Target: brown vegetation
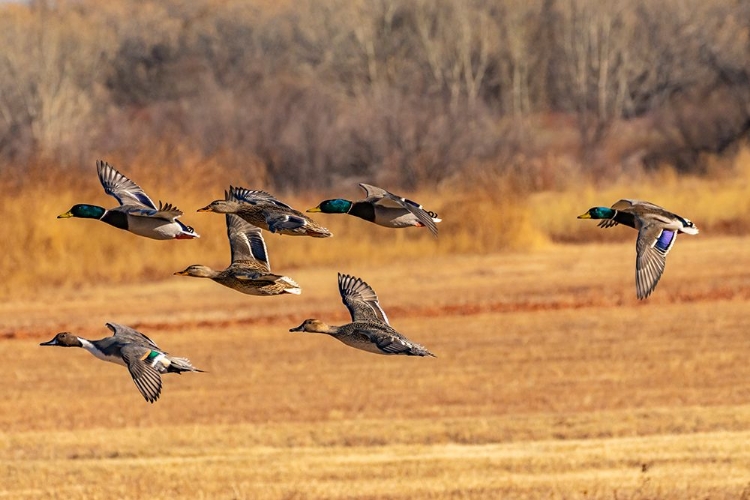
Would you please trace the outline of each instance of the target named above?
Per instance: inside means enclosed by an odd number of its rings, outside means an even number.
[[[746,235],[750,228],[750,152],[743,150],[734,163],[712,179],[676,174],[670,170],[626,176],[603,187],[590,183],[570,185],[566,190],[542,191],[525,195],[514,190],[514,183],[481,171],[468,186],[448,185],[427,191],[401,192],[441,215],[440,237],[436,240],[424,229],[390,230],[344,215],[311,214],[335,235],[325,241],[265,234],[272,270],[292,276],[295,270],[311,266],[365,262],[385,264],[397,260],[457,254],[486,254],[501,251],[537,251],[554,242],[615,241],[635,241],[635,232],[624,227],[605,231],[575,217],[592,206],[609,205],[624,197],[650,200],[693,220],[704,234]],[[86,202],[112,207],[117,201],[103,192],[93,165],[77,178],[33,173],[40,181],[8,191],[0,201],[4,221],[0,228],[0,237],[6,243],[0,256],[0,296],[32,295],[47,287],[76,287],[92,282],[111,285],[169,279],[173,272],[198,263],[220,268],[228,265],[230,255],[223,216],[194,212],[220,196],[229,184],[244,184],[245,177],[234,178],[213,162],[189,163],[196,175],[177,180],[150,163],[115,165],[142,185],[153,198],[174,203],[186,212],[182,219],[203,236],[198,240],[162,242],[145,239],[92,220],[54,218],[75,203]],[[353,183],[341,188],[280,197],[303,211],[329,197],[361,198],[361,190]]]
[[[742,498],[750,496],[750,457],[743,445],[750,435],[745,343],[750,295],[747,255],[750,205],[750,151],[741,143],[750,125],[750,3],[729,0],[605,1],[334,0],[287,2],[225,0],[111,1],[0,3],[0,240],[0,361],[5,379],[0,408],[0,497],[17,498],[399,498]],[[358,181],[371,182],[417,200],[443,217],[437,241],[425,229],[389,230],[347,216],[315,216],[336,235],[324,240],[265,235],[273,270],[300,281],[301,297],[256,298],[171,274],[195,262],[223,268],[230,259],[223,216],[195,213],[231,184],[266,189],[303,211],[328,197],[359,198]],[[351,350],[327,337],[289,333],[305,316],[347,321],[334,281],[338,270],[364,277],[377,290],[393,325],[440,356],[429,360],[380,357]],[[163,398],[155,405],[144,404],[124,368],[99,362],[85,352],[36,347],[62,329],[98,339],[107,320],[137,326],[171,352],[188,356],[207,373],[165,377]],[[694,220],[702,234],[679,238],[655,294],[643,303],[634,299],[634,231],[624,227],[604,231],[574,216],[623,197],[647,199]],[[139,183],[153,198],[178,205],[202,239],[167,242],[147,240],[91,220],[54,219],[79,201],[114,206],[96,179],[94,161],[104,158]]]
[[[368,260],[384,262],[400,257],[540,248],[550,242],[633,237],[625,231],[599,231],[573,218],[589,205],[609,204],[622,197],[645,198],[691,218],[705,231],[744,235],[748,228],[750,161],[740,142],[748,123],[747,33],[750,11],[744,2],[619,2],[542,0],[533,2],[437,1],[280,2],[201,1],[36,2],[0,6],[0,206],[3,215],[0,294],[34,293],[39,287],[161,279],[182,266],[202,262],[220,267],[228,259],[221,218],[192,213],[232,184],[269,190],[303,210],[330,196],[360,197],[356,182],[370,182],[414,198],[444,216],[437,244],[418,231],[396,232],[388,245],[376,245],[388,231],[342,217],[318,217],[336,233],[336,241],[325,244],[269,238],[272,266],[281,271],[311,264]],[[77,201],[113,205],[95,180],[93,165],[98,157],[110,161],[156,197],[185,209],[184,219],[207,237],[174,245],[142,240],[91,221],[57,221],[53,218]]]
[[[185,0],[131,2],[124,0],[3,4],[0,19],[0,164],[4,175],[22,179],[24,167],[40,160],[65,171],[86,171],[93,159],[103,156],[120,164],[169,165],[174,175],[187,175],[194,160],[220,164],[224,170],[278,190],[341,187],[363,178],[406,189],[449,183],[477,166],[513,176],[527,189],[558,187],[572,175],[600,178],[641,166],[669,164],[681,171],[705,172],[707,155],[728,150],[745,135],[750,123],[749,4],[725,0],[651,1],[539,0],[529,2],[388,0],[272,2]]]

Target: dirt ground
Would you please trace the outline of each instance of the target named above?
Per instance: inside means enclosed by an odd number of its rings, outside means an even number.
[[[392,499],[579,498],[745,498],[750,496],[750,366],[747,360],[750,325],[750,238],[681,237],[670,254],[664,276],[652,296],[643,302],[635,298],[633,243],[560,245],[541,251],[420,259],[381,265],[292,269],[286,272],[304,288],[301,296],[249,297],[206,280],[172,277],[153,283],[104,288],[93,285],[74,290],[45,290],[32,300],[10,299],[0,304],[0,364],[5,385],[0,403],[0,498],[108,499],[113,498],[297,499],[316,498]],[[338,271],[358,275],[374,287],[393,327],[437,354],[437,358],[379,356],[352,349],[325,335],[287,332],[311,316],[339,325],[350,321],[335,286]],[[161,399],[152,405],[142,399],[125,368],[97,360],[84,350],[38,347],[62,330],[93,339],[108,335],[107,321],[134,326],[172,354],[187,357],[207,372],[165,376]]]

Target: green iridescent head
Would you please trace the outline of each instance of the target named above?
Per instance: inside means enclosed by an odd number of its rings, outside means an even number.
[[[579,219],[609,219],[613,218],[615,214],[615,210],[607,207],[593,207],[583,214],[578,216]]]
[[[348,213],[352,206],[352,202],[348,200],[342,199],[330,199],[322,202],[316,207],[307,210],[307,212],[319,212],[332,214],[339,213]]]
[[[58,215],[58,218],[68,218],[73,217],[80,218],[101,219],[107,210],[102,207],[94,205],[82,204],[76,204],[68,212]]]

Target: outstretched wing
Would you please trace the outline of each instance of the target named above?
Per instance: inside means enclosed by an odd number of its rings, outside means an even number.
[[[438,232],[437,226],[432,215],[425,210],[421,205],[411,200],[404,198],[378,187],[362,183],[359,183],[360,187],[365,191],[367,197],[366,201],[372,202],[376,204],[391,207],[403,208],[412,214],[425,226],[431,231],[433,235],[437,236]]]
[[[247,262],[251,262],[256,265],[253,266],[270,273],[270,264],[268,259],[266,246],[262,234],[261,229],[247,222],[239,216],[232,214],[226,214],[227,231],[231,252],[231,260],[232,264]]]
[[[126,341],[130,341],[136,343],[144,343],[158,350],[159,348],[156,343],[151,340],[150,338],[138,331],[130,327],[123,325],[109,322],[105,324],[113,333],[117,338]]]
[[[244,188],[230,186],[229,196],[239,201],[251,204],[270,203],[283,208],[292,209],[292,207],[282,202],[269,193],[261,190],[251,190]]]
[[[145,362],[152,350],[145,347],[133,344],[127,344],[121,348],[121,354],[136,385],[143,396],[148,402],[152,403],[158,400],[162,386],[161,377],[158,371],[150,364]]]
[[[109,164],[101,160],[97,160],[97,170],[100,181],[106,193],[116,198],[120,205],[133,205],[155,210],[159,210],[154,203],[137,184],[119,172]]]
[[[388,324],[387,316],[379,304],[377,295],[371,287],[365,282],[359,278],[338,273],[338,285],[342,300],[348,309],[354,322],[361,321],[380,321]]]
[[[114,209],[132,216],[152,218],[165,220],[170,222],[174,222],[184,213],[176,207],[168,203],[164,205],[161,201],[158,208],[154,209],[133,205],[123,205]],[[187,227],[182,224],[180,223],[182,226]]]
[[[652,223],[644,225],[640,228],[636,245],[636,287],[638,299],[643,299],[649,296],[656,286],[665,269],[666,257],[676,240],[677,232],[670,230],[664,229]]]

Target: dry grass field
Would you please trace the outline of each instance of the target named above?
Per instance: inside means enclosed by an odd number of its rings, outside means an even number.
[[[41,289],[33,296],[7,297],[0,305],[0,361],[4,382],[0,408],[0,498],[122,499],[149,498],[245,499],[415,499],[551,498],[555,499],[748,498],[750,489],[750,365],[747,361],[750,320],[750,238],[711,235],[681,237],[669,257],[666,272],[652,297],[641,303],[634,298],[634,231],[617,227],[633,240],[575,245],[552,244],[530,252],[456,256],[436,254],[383,264],[365,261],[288,270],[303,287],[303,295],[271,298],[245,296],[204,280],[173,277],[152,283]],[[319,317],[337,325],[349,321],[336,289],[337,270],[361,276],[376,289],[393,326],[436,353],[438,358],[384,357],[353,350],[326,336],[287,332],[307,317]],[[136,326],[169,352],[188,357],[207,373],[165,376],[162,398],[152,406],[143,400],[124,368],[99,361],[82,350],[38,347],[60,330],[70,330],[92,339],[106,335],[106,320]],[[283,237],[268,236],[269,246]]]

